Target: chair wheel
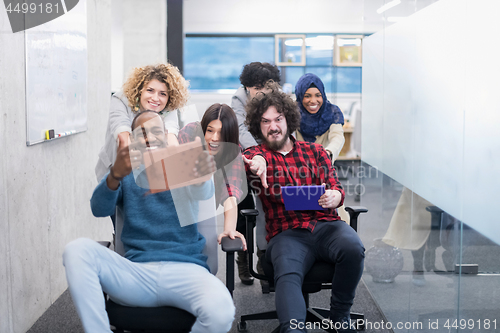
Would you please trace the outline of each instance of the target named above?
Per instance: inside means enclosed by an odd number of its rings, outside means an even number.
[[[238,332],[246,332],[247,330],[247,324],[244,320],[243,322],[238,322],[237,324],[237,328]]]

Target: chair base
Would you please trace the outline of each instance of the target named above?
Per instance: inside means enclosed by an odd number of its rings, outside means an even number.
[[[330,329],[321,327],[321,324],[327,322],[330,314],[329,310],[320,308],[307,308],[306,322],[311,323],[318,323],[320,328],[328,332],[336,333],[337,332],[334,328]],[[278,319],[276,311],[269,311],[265,312],[247,315],[243,315],[237,325],[238,332],[247,332],[247,321],[255,320],[259,320]],[[350,315],[352,321],[362,320],[362,324],[358,325],[357,331],[364,331],[365,328],[364,323],[364,315],[357,313],[351,313]],[[273,330],[272,333],[278,333],[280,329],[279,325],[278,327]]]

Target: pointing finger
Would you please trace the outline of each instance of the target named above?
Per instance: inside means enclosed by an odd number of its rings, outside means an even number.
[[[263,187],[267,189],[268,187],[266,173],[262,173],[262,175],[260,176]]]

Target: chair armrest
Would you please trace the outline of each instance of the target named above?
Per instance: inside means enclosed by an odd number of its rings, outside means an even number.
[[[245,217],[246,225],[246,230],[247,250],[249,271],[252,276],[258,279],[263,280],[268,280],[266,276],[255,272],[254,267],[253,260],[254,246],[255,248],[254,234],[253,230],[256,225],[256,221],[255,217],[259,215],[258,209],[242,209],[240,212],[241,215]]]
[[[226,252],[226,286],[232,297],[233,293],[235,284],[234,279],[234,252],[243,250],[243,244],[240,238],[232,239],[228,237],[223,237],[221,241],[221,246],[223,251]]]
[[[241,209],[240,214],[245,218],[246,224],[246,231],[247,251],[250,257],[251,256],[252,256],[254,252],[254,236],[253,229],[254,229],[256,225],[256,221],[255,217],[259,215],[259,211],[256,209]]]
[[[349,213],[350,217],[350,225],[357,233],[358,222],[358,218],[359,214],[363,213],[368,212],[368,208],[361,206],[348,206],[344,209]]]
[[[368,209],[366,207],[360,206],[348,206],[344,208],[347,210],[345,211],[356,213],[363,213],[368,212]]]
[[[224,252],[229,252],[242,251],[243,249],[243,244],[241,239],[239,238],[232,239],[228,237],[223,237],[221,241],[221,247]]]
[[[257,209],[242,209],[240,212],[244,217],[249,216],[257,216],[259,213]]]
[[[109,241],[98,241],[99,244],[106,247],[106,248],[110,248],[111,244],[111,242]]]
[[[445,211],[436,206],[428,206],[427,205],[426,210],[432,213],[441,213]]]

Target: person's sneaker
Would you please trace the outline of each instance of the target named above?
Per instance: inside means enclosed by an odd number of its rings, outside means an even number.
[[[247,252],[245,251],[238,251],[238,254],[236,262],[237,262],[238,272],[239,277],[242,283],[246,285],[252,285],[254,281],[254,279],[251,275],[249,270],[248,263]]]
[[[331,324],[335,330],[336,328],[337,333],[357,333],[356,326],[356,321],[352,321],[349,314],[346,315],[336,316],[330,318]]]

